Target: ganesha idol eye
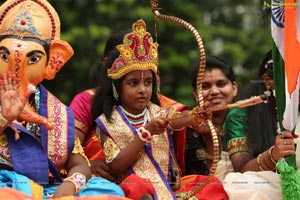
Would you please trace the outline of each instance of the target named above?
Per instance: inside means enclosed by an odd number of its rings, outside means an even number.
[[[1,59],[5,62],[6,62],[7,64],[8,60],[7,54],[3,53],[0,53],[0,59]]]

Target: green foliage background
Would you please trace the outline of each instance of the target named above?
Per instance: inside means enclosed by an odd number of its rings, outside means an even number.
[[[159,4],[162,9],[161,13],[176,16],[192,24],[199,32],[203,40],[207,55],[214,55],[222,57],[233,65],[240,88],[247,84],[254,75],[264,55],[271,47],[270,16],[269,11],[263,10],[263,0],[257,0],[246,1],[230,0],[159,0]],[[62,39],[68,41],[74,49],[75,54],[52,81],[44,81],[43,84],[52,92],[68,105],[76,93],[90,87],[88,79],[89,70],[92,65],[102,54],[105,43],[111,33],[125,29],[131,28],[132,23],[141,18],[147,23],[147,30],[155,37],[155,22],[150,6],[150,1],[142,0],[48,0],[57,10],[61,20]],[[177,25],[162,21],[157,21],[157,40],[160,45],[159,52],[160,61],[161,89],[162,93],[187,105],[194,105],[189,71],[192,65],[199,57],[198,48],[192,33]]]

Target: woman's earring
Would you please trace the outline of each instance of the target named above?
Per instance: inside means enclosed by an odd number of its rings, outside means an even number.
[[[267,90],[270,90],[270,86],[269,81],[265,81],[265,83],[264,83]]]

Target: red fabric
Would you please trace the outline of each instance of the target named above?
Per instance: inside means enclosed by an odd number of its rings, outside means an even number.
[[[133,199],[140,199],[142,195],[147,194],[152,195],[150,196],[154,197],[154,189],[152,185],[150,180],[145,178],[142,178],[134,174],[132,174],[125,178],[119,186],[121,187],[124,192],[126,197]]]
[[[186,128],[184,128],[184,129],[180,131],[176,131],[172,136],[174,148],[175,154],[175,158],[176,156],[177,161],[182,173],[181,175],[184,176],[185,174],[185,153],[186,135]]]
[[[83,146],[84,146],[84,151],[86,155],[89,159],[90,160],[97,160],[104,159],[105,157],[105,156],[102,145],[101,144],[95,134],[85,142]]]
[[[213,177],[210,182],[195,195],[195,197],[199,200],[227,200],[229,199],[227,194],[224,189],[222,183],[218,178],[214,177]],[[177,194],[181,192],[188,192],[192,190],[207,179],[207,176],[197,175],[188,175],[190,176],[186,176],[181,179],[181,188],[174,193]]]
[[[95,94],[95,90],[93,89],[88,89],[77,94],[73,99],[70,105],[70,107],[73,111],[75,120],[75,125],[76,129],[82,133],[85,137],[85,140],[83,144],[84,151],[89,160],[97,160],[104,159],[105,157],[101,143],[100,143],[95,135],[96,126],[93,122],[91,111],[91,108],[92,100]]]

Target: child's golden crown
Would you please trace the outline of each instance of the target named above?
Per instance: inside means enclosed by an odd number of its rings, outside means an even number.
[[[123,44],[117,46],[118,51],[120,52],[120,56],[115,60],[112,66],[108,71],[108,77],[115,80],[120,78],[126,74],[132,71],[139,70],[151,70],[157,73],[158,57],[158,44],[153,42],[153,39],[150,33],[146,31],[146,25],[143,20],[139,20],[131,26],[133,31],[125,35],[123,40]]]

